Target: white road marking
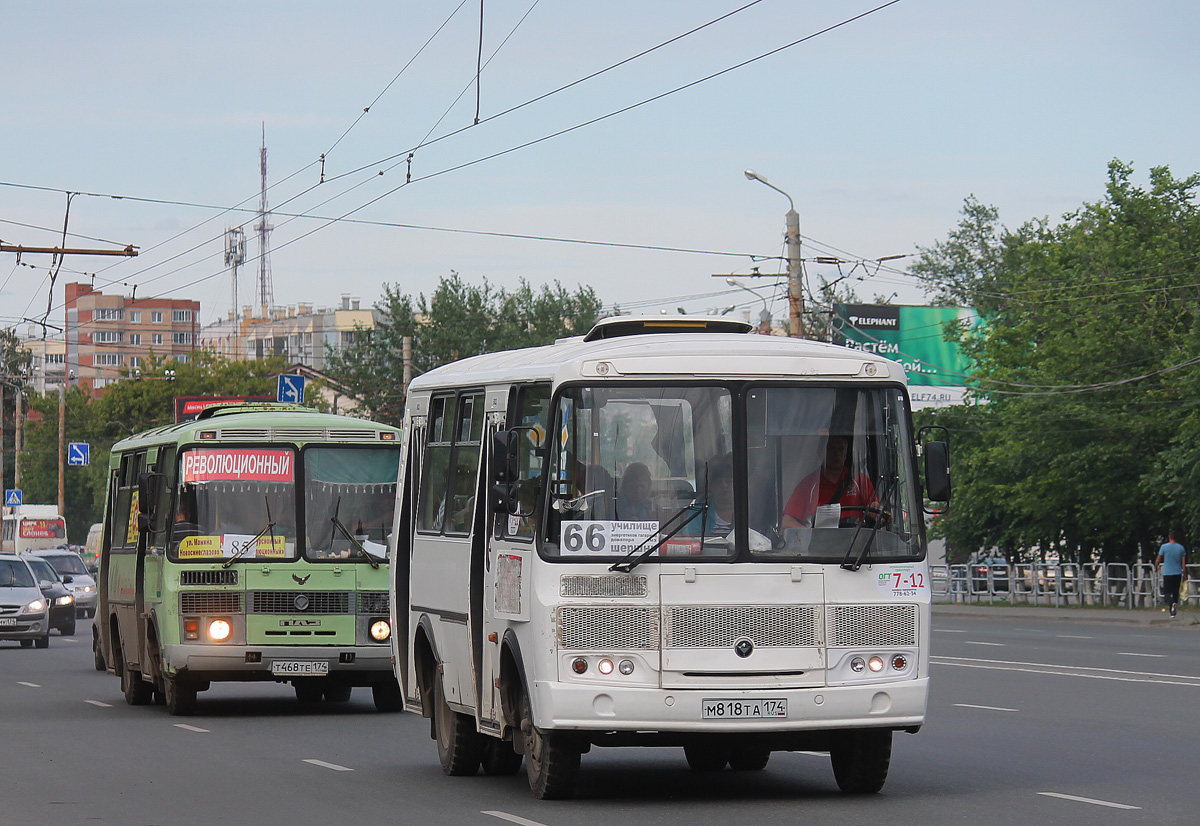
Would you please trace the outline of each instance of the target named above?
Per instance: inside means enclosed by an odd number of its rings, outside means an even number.
[[[1132,656],[1152,658],[1164,658],[1168,655],[1136,652],[1118,652],[1118,656]]]
[[[1038,792],[1039,795],[1067,800],[1126,810],[1140,810],[1142,807],[1089,798],[1053,792]]]
[[[968,704],[956,703],[954,705],[958,707],[1007,712],[1018,712],[1019,709]]]
[[[826,751],[797,751],[796,754],[800,754],[817,757],[828,757],[830,754]]]
[[[1065,639],[1093,639],[1093,636],[1077,635],[1056,635],[1055,634],[1056,638]]]
[[[990,646],[999,647],[1003,647],[1007,644],[991,642],[975,641],[966,641],[965,645],[966,644],[971,645]]]
[[[200,733],[207,733],[210,731],[207,729],[201,728],[186,724],[178,723],[174,726],[189,731]]]
[[[110,708],[113,706],[110,704],[95,700],[90,700],[85,700],[86,703],[96,706],[104,708]]]
[[[18,685],[23,685],[28,687],[37,688],[42,685],[29,682],[22,681],[18,681]]]
[[[305,759],[304,762],[336,771],[353,771],[353,769],[319,760],[315,759]]]
[[[966,633],[966,630],[944,629],[933,629],[937,633]]]
[[[1200,688],[1200,677],[1184,675],[1131,671],[1091,667],[1008,661],[939,656],[933,656],[929,659],[933,664],[973,668],[1078,677],[1117,681],[1151,683],[1196,687]]]
[[[518,816],[499,811],[482,811],[481,813],[517,824],[520,826],[544,826],[544,824]]]

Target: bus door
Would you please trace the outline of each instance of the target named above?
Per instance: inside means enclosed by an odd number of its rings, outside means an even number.
[[[147,471],[165,475],[165,483],[157,487],[160,492],[153,531],[144,532],[138,544],[137,563],[139,568],[138,605],[138,616],[162,618],[164,552],[166,548],[167,527],[170,523],[172,484],[174,477],[174,461],[176,453],[174,445],[163,449],[151,448],[146,455],[144,467]],[[161,645],[161,635],[156,639],[143,638],[145,655],[140,659],[143,663],[152,661],[156,658]],[[135,503],[133,509],[135,521],[139,504]],[[135,493],[135,501],[140,503],[140,493]],[[155,634],[161,633],[156,627]]]
[[[530,620],[531,566],[537,555],[533,545],[537,503],[540,499],[547,440],[550,390],[550,384],[531,384],[516,389],[506,421],[509,429],[498,436],[505,447],[493,440],[489,452],[488,473],[487,552],[483,577],[483,646],[480,683],[483,689],[480,707],[481,726],[497,728],[503,718],[499,687],[503,641],[507,630]],[[503,507],[497,508],[499,495],[508,500]]]
[[[122,660],[118,662],[109,661],[119,675],[126,666],[140,671],[143,646],[139,632],[138,587],[142,572],[139,562],[138,499],[138,477],[145,469],[145,452],[123,454],[115,480],[114,501],[110,504],[112,517],[109,527],[110,532],[111,552],[106,573],[108,601],[112,614],[106,621],[115,623],[116,639],[111,640],[114,651],[119,648]]]
[[[461,710],[474,711],[476,705],[469,620],[472,549],[471,528],[474,520],[484,422],[483,392],[477,390],[435,394],[430,401],[420,488],[411,553],[412,613],[429,618],[447,702]]]

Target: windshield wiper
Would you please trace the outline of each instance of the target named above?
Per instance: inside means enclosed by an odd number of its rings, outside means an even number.
[[[353,549],[357,551],[363,555],[371,565],[373,569],[379,569],[380,566],[378,562],[363,546],[339,518],[338,514],[340,507],[340,496],[339,496],[331,522],[352,544]],[[332,549],[332,534],[330,545]]]
[[[887,495],[878,498],[881,506],[880,512],[876,517],[870,533],[854,560],[850,561],[857,539],[865,522],[865,518],[857,526],[846,553],[840,565],[843,569],[854,572],[860,569],[872,546],[875,538],[884,521],[883,514],[886,512],[882,506],[887,502],[898,478],[894,475],[885,480],[880,480],[880,488],[886,482],[889,486]],[[867,512],[864,507],[864,517]]]
[[[640,564],[650,555],[661,548],[668,541],[699,516],[706,516],[708,508],[708,503],[706,499],[702,504],[689,503],[666,520],[661,531],[665,531],[661,539],[648,547],[647,544],[653,542],[654,536],[649,537],[632,550],[619,561],[610,566],[609,570],[628,573]],[[689,511],[692,511],[691,515],[680,521],[672,530],[671,525]]]
[[[269,532],[271,533],[272,543],[272,549],[274,545],[275,536],[274,532],[275,522],[271,520],[269,501],[265,495],[264,497],[268,521],[265,527],[250,540],[245,543],[227,560],[222,564],[222,568],[228,568],[251,547],[257,545],[257,541]]]

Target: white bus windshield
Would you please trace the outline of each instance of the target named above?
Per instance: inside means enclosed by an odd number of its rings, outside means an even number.
[[[849,556],[866,561],[918,559],[922,545],[913,534],[915,497],[904,393],[896,388],[842,388],[805,385],[605,386],[567,388],[558,398],[542,549],[545,556],[590,562],[649,552],[659,561],[796,560],[841,563]]]

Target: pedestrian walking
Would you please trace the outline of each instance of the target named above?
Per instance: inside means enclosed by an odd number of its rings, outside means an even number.
[[[1185,548],[1179,541],[1179,533],[1172,530],[1169,534],[1169,541],[1161,546],[1155,564],[1156,570],[1161,572],[1163,593],[1171,618],[1176,616],[1182,578],[1187,565]]]

